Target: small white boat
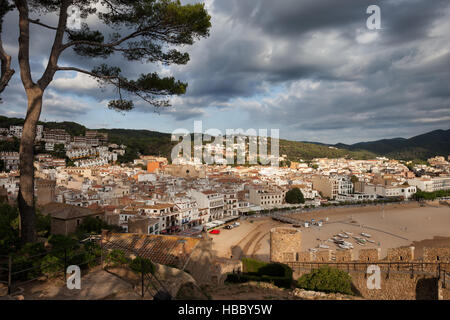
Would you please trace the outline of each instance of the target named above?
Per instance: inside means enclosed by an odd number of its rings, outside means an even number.
[[[312,252],[316,252],[319,251],[315,248],[310,248],[309,251]]]
[[[350,249],[349,247],[343,244],[339,244],[338,246],[339,248],[347,250]]]
[[[361,233],[361,235],[367,238],[370,238],[372,236],[369,234],[365,233]]]
[[[362,242],[359,242],[358,240],[357,244],[361,246],[365,246],[366,244]]]
[[[345,234],[350,236],[354,234],[350,232],[344,232]]]
[[[375,243],[375,241],[370,239],[367,239],[367,241],[371,243]]]
[[[336,240],[332,238],[330,238],[326,241],[330,242],[334,242]]]
[[[341,233],[339,233],[338,236],[342,238],[349,238],[349,236],[345,234]]]
[[[353,249],[353,244],[348,242],[346,242],[344,241],[343,245],[344,245],[352,249]]]
[[[329,249],[330,247],[327,245],[322,244],[318,246],[320,247],[319,248],[325,249]]]

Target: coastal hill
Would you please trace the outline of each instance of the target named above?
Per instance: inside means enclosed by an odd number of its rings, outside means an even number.
[[[445,130],[436,130],[407,139],[402,138],[386,139],[368,142],[362,142],[350,145],[342,144],[335,145],[335,147],[351,150],[365,150],[391,158],[406,160],[415,159],[420,159],[424,160],[437,155],[448,156],[450,153],[450,129]]]
[[[333,145],[321,143],[292,141],[280,139],[280,155],[286,154],[290,160],[294,161],[302,159],[307,161],[315,158],[326,157],[331,158],[346,157],[356,159],[368,159],[382,156],[402,160],[423,160],[438,155],[447,156],[450,152],[450,129],[445,130],[437,130],[407,139],[403,138],[386,139],[368,142],[362,142],[350,145],[341,143]],[[125,144],[128,148],[124,161],[130,160],[137,158],[137,154],[169,156],[172,148],[177,142],[171,142],[171,134],[147,130],[115,129],[98,129],[98,131],[108,133],[110,143]],[[85,135],[86,127],[74,122],[39,122],[47,128],[56,129],[64,129],[73,136]],[[0,116],[0,127],[7,128],[12,125],[23,125],[24,119]],[[17,148],[17,144],[1,142],[0,151],[19,151],[8,149]]]

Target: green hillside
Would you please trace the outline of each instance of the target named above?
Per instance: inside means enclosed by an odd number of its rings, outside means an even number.
[[[325,157],[332,158],[343,157],[357,159],[372,159],[378,156],[385,156],[396,159],[405,160],[424,160],[437,155],[448,156],[450,152],[450,130],[438,130],[416,136],[409,139],[399,138],[357,143],[352,145],[341,144],[329,145],[320,143],[280,140],[280,155],[287,155],[289,160],[294,161]],[[128,146],[126,156],[121,158],[124,163],[137,158],[139,154],[169,157],[172,149],[176,142],[171,142],[171,134],[145,130],[117,129],[101,129],[97,131],[108,133],[110,142]],[[66,129],[72,136],[84,135],[87,127],[74,122],[39,122],[47,128],[56,129]],[[23,125],[24,120],[19,118],[11,118],[0,116],[0,127],[8,127],[12,125]],[[0,149],[6,151],[18,150],[18,142],[0,142]]]
[[[296,161],[301,159],[306,160],[310,160],[314,158],[339,158],[343,157],[357,159],[372,159],[376,157],[376,154],[365,150],[351,150],[326,146],[312,143],[308,143],[284,140],[280,140],[280,155],[287,155],[289,160]]]
[[[438,155],[445,156],[450,155],[450,129],[445,130],[437,130],[423,134],[407,139],[402,138],[386,139],[369,142],[364,142],[348,145],[339,144],[335,146],[346,148],[350,150],[366,150],[391,158],[403,160],[408,160],[419,159],[424,160]]]

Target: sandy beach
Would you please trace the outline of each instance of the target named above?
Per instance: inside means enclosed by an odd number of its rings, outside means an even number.
[[[359,249],[380,247],[382,258],[386,256],[387,248],[392,248],[412,245],[416,247],[416,256],[420,256],[424,246],[450,246],[450,207],[438,204],[422,206],[417,203],[411,203],[406,205],[400,204],[381,206],[374,206],[359,208],[336,208],[306,213],[289,215],[301,221],[307,221],[313,219],[325,221],[328,217],[328,222],[324,222],[322,227],[315,226],[308,228],[301,227],[302,235],[301,251],[306,251],[312,248],[316,248],[321,244],[327,244],[334,252],[337,248],[335,244],[326,240],[337,234],[345,231],[359,237],[362,232],[370,234],[372,239],[375,243],[368,243],[364,246],[359,246],[353,238],[345,239],[354,245],[355,256],[357,257]],[[210,235],[213,239],[213,246],[218,256],[226,258],[238,258],[246,256],[268,261],[270,249],[270,231],[273,227],[290,225],[275,221],[270,218],[251,218],[241,221],[241,226],[231,230],[221,229],[221,235]]]

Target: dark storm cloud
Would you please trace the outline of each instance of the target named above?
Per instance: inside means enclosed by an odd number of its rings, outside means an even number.
[[[357,0],[335,1],[337,0],[303,0],[305,1],[291,0],[276,1],[270,0],[253,0],[249,1],[233,0],[228,1],[215,1],[215,8],[229,15],[230,19],[259,27],[267,34],[285,37],[292,37],[296,38],[305,33],[322,29],[339,28],[350,23],[365,23],[361,18],[369,4],[376,4],[377,1]]]
[[[212,17],[211,38],[201,40],[193,46],[182,48],[190,53],[191,61],[185,66],[174,66],[168,69],[157,65],[130,63],[117,54],[107,61],[113,65],[120,66],[127,76],[134,78],[141,73],[157,70],[189,83],[187,95],[172,98],[173,108],[155,110],[178,121],[207,117],[222,108],[257,127],[266,124],[276,128],[286,128],[281,133],[284,137],[302,140],[313,139],[333,142],[416,134],[429,130],[450,127],[450,76],[448,70],[450,63],[450,2],[441,0],[207,0],[207,7]],[[60,72],[51,86],[52,91],[48,111],[48,116],[73,118],[78,114],[88,112],[90,105],[83,106],[84,98],[103,103],[115,97],[112,89],[101,91],[89,77]],[[53,34],[33,26],[33,30],[39,32],[32,42],[33,66],[36,76],[43,70]],[[6,105],[0,105],[1,113],[23,111],[17,105],[25,103],[17,74],[13,82],[14,88],[3,94]],[[80,58],[70,50],[62,56],[60,64],[66,66],[78,66],[89,70],[105,60]],[[372,31],[366,29],[367,7],[373,4],[380,5],[382,30]],[[10,50],[15,50],[17,39],[17,13],[7,15],[8,32],[4,34],[4,41]],[[136,99],[136,112],[156,112],[152,108]],[[93,24],[92,28],[106,31],[105,27]],[[56,17],[46,17],[48,23],[55,23]],[[168,123],[166,132],[174,129]],[[226,127],[233,128],[235,124],[229,123]]]

